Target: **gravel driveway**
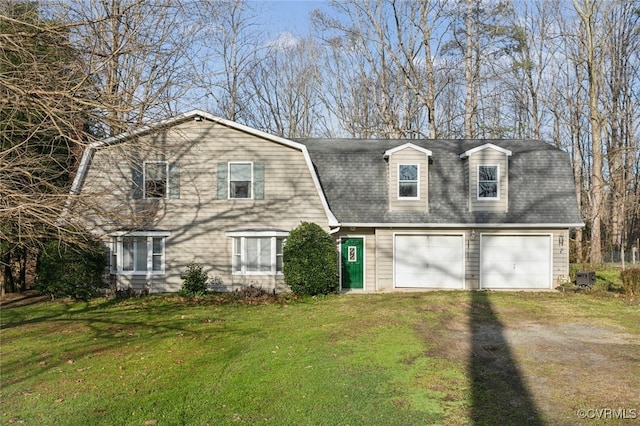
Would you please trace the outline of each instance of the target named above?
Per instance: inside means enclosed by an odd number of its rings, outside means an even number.
[[[563,303],[547,308],[543,303],[525,308],[492,304],[489,297],[480,293],[459,314],[442,322],[437,345],[430,350],[430,355],[466,362],[469,366],[474,424],[533,424],[576,425],[617,424],[628,425],[640,423],[640,334],[631,334],[610,318],[587,314],[576,317],[562,312]],[[538,312],[531,312],[539,306],[544,307]]]

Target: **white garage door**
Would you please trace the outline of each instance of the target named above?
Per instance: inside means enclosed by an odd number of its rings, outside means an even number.
[[[463,239],[461,235],[395,235],[394,265],[395,269],[395,288],[451,288],[460,289],[464,288],[464,253]]]
[[[492,289],[546,289],[551,288],[551,236],[545,235],[481,235],[480,274],[481,288]]]

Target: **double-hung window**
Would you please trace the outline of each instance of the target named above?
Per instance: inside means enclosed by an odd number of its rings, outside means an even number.
[[[133,199],[180,199],[180,168],[178,162],[158,161],[141,161],[133,161],[129,166],[131,174],[131,187]]]
[[[259,275],[270,275],[281,274],[283,269],[283,245],[286,237],[286,233],[277,231],[278,232],[270,232],[238,233],[229,233],[228,235],[232,237],[232,264],[234,274]]]
[[[144,169],[144,198],[166,198],[168,194],[168,185],[169,165],[167,161],[148,161],[143,163]]]
[[[252,198],[253,178],[253,168],[252,163],[232,163],[229,164],[229,198],[240,199]]]
[[[264,193],[265,167],[264,162],[240,161],[230,161],[217,164],[217,200],[262,200],[266,197]]]
[[[478,165],[478,199],[490,200],[499,198],[499,169],[498,165]]]
[[[169,234],[165,232],[136,232],[127,234],[113,236],[112,243],[111,269],[112,273],[133,275],[164,274],[165,270],[165,239]]]
[[[398,198],[403,199],[419,199],[419,164],[398,164]]]

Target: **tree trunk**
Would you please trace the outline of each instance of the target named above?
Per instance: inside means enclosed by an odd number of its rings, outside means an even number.
[[[465,75],[466,91],[464,117],[465,137],[471,139],[476,138],[476,121],[477,107],[476,74],[474,56],[476,45],[474,26],[474,0],[467,0],[466,5],[467,7],[465,21],[466,36],[465,55]]]
[[[420,21],[423,31],[423,38],[422,43],[424,50],[424,54],[426,70],[426,92],[424,95],[424,102],[427,109],[429,127],[428,128],[428,138],[432,139],[436,139],[435,104],[435,92],[436,88],[434,67],[431,49],[431,26],[428,20],[428,2],[420,1]]]
[[[594,31],[597,0],[583,0],[582,7],[578,4],[578,0],[574,0],[574,6],[584,26],[585,34],[584,43],[585,47],[588,84],[589,114],[589,120],[591,131],[592,161],[591,182],[591,208],[590,217],[591,221],[590,258],[591,263],[599,263],[603,262],[602,249],[602,237],[601,232],[604,195],[602,135],[603,126],[598,101],[602,75],[600,71],[600,63],[596,56],[596,41]]]
[[[5,256],[6,258],[6,252],[4,251],[0,251],[0,297],[1,297],[5,296],[6,292],[6,282],[5,269],[6,261]]]

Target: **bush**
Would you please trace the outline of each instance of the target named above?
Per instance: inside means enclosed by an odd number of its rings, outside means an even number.
[[[40,293],[49,295],[53,298],[68,297],[78,300],[87,300],[96,295],[98,289],[106,288],[108,285],[104,278],[105,269],[107,265],[107,259],[102,245],[97,241],[90,240],[80,246],[73,246],[63,242],[55,241],[50,241],[46,243],[39,257],[35,287]]]
[[[318,225],[313,223],[303,222],[290,233],[283,248],[283,270],[285,282],[296,295],[313,295],[335,293],[338,288],[338,265],[336,247],[333,238]]]
[[[640,268],[636,268],[635,267],[624,269],[621,273],[621,279],[623,283],[623,286],[625,293],[637,295],[640,295]]]
[[[261,287],[257,287],[252,284],[247,287],[243,287],[242,289],[238,289],[234,290],[233,294],[237,297],[246,299],[259,298],[270,295],[269,293]]]
[[[183,282],[181,293],[185,296],[200,296],[206,293],[208,286],[209,277],[207,273],[203,272],[203,266],[196,263],[189,263],[187,266],[187,271],[180,276]]]

